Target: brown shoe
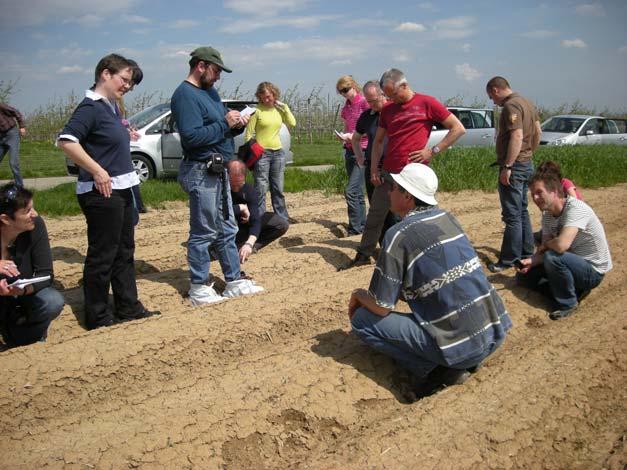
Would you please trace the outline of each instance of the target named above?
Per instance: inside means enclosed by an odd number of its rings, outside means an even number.
[[[355,257],[351,262],[346,265],[339,267],[337,271],[341,271],[357,267],[372,264],[372,257],[363,254],[358,252]]]

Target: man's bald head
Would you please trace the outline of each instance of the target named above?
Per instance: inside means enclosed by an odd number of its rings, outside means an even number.
[[[246,165],[240,160],[235,159],[228,162],[227,165],[231,190],[235,192],[239,192],[244,184],[247,170]]]

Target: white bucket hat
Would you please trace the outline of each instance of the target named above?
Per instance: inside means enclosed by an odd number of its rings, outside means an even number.
[[[395,182],[415,197],[424,202],[430,205],[437,205],[437,201],[434,197],[438,187],[438,178],[434,171],[429,167],[420,163],[410,163],[404,167],[400,173],[391,175]]]

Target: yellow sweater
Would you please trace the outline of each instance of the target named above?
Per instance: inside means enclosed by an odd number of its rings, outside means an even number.
[[[257,142],[265,149],[277,150],[282,148],[279,134],[282,122],[291,127],[296,126],[296,121],[291,111],[287,105],[269,107],[262,104],[258,104],[256,112],[252,114],[247,126],[244,140],[248,141],[255,135]]]

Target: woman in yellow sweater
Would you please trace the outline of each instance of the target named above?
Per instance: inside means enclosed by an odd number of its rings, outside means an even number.
[[[252,114],[246,129],[245,141],[250,140],[254,135],[257,141],[264,149],[263,154],[253,167],[254,185],[259,197],[260,210],[261,214],[265,213],[265,195],[269,185],[270,189],[272,206],[275,213],[288,221],[288,214],[283,193],[285,164],[285,154],[282,148],[279,132],[283,123],[292,127],[297,123],[287,104],[278,101],[280,94],[279,89],[273,84],[269,82],[263,82],[258,85],[255,95],[259,102],[256,112]]]

